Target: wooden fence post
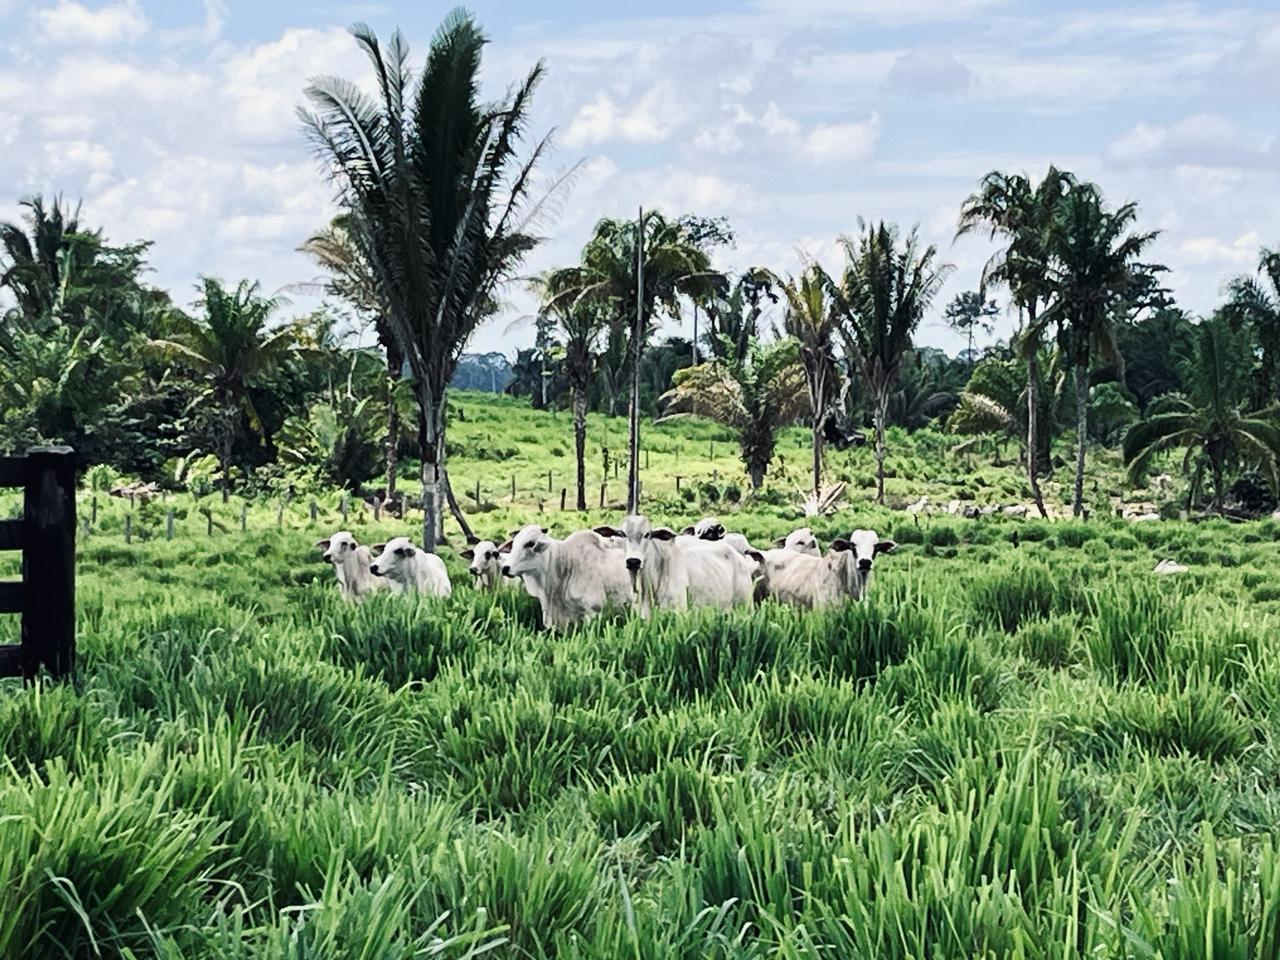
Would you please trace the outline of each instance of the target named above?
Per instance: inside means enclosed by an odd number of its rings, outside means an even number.
[[[676,474],[675,478],[675,489],[678,494],[681,490],[682,476]]]
[[[477,478],[475,485],[474,494],[473,494],[477,511],[481,507],[481,487],[480,480]]]
[[[91,504],[91,527],[96,527],[97,523],[98,507],[98,503],[96,495],[94,495]]]
[[[553,493],[553,471],[549,469],[547,473],[548,485],[548,493]]]
[[[240,518],[241,533],[247,533],[247,517],[248,507],[247,503],[242,503]]]
[[[516,498],[516,480],[513,473],[511,477],[511,499],[513,503]]]
[[[648,448],[645,448],[644,455],[645,453],[645,468],[649,470],[650,464],[650,452]]]
[[[313,497],[310,502],[310,506],[309,511],[311,524],[314,525],[317,521],[317,503]]]
[[[166,510],[166,541],[173,541],[174,531],[174,519],[175,515],[172,506]]]
[[[130,544],[132,537],[132,512],[126,515],[124,526],[124,535],[126,544]]]
[[[605,506],[606,496],[606,484],[602,482],[600,489],[600,498],[599,505],[602,510]]]
[[[562,488],[560,496],[560,510],[563,511],[566,509],[567,488]]]
[[[383,499],[375,495],[373,503],[373,511],[375,524],[376,523],[380,522],[380,517]]]
[[[56,677],[66,676],[75,666],[75,608],[76,460],[74,452],[67,446],[31,448],[27,453],[27,479],[24,496],[24,555],[22,639],[22,671],[25,678],[33,679],[42,664]]]
[[[341,501],[341,508],[342,521],[345,528],[348,522],[349,496],[348,493],[344,491]]]
[[[207,524],[206,523],[207,531],[207,536],[211,537],[213,533],[213,523],[212,508],[208,508],[205,512]]]

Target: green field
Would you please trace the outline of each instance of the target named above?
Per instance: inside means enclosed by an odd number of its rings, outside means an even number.
[[[132,544],[122,539],[126,502],[99,494],[99,523],[80,546],[80,674],[77,686],[0,689],[0,957],[326,958],[493,957],[1276,957],[1280,951],[1280,526],[1273,522],[1130,523],[1105,516],[1119,485],[1101,452],[1095,520],[1086,523],[913,517],[869,505],[870,452],[834,453],[829,472],[850,484],[849,508],[813,524],[823,538],[871,525],[902,545],[879,563],[871,601],[812,616],[781,608],[636,620],[617,614],[563,636],[539,630],[537,604],[517,591],[477,596],[451,550],[444,554],[458,589],[448,602],[376,597],[361,606],[344,605],[312,542],[336,527],[337,494],[317,492],[321,519],[311,527],[304,490],[276,529],[276,500],[252,501],[248,534],[238,533],[240,502],[174,496],[178,535],[164,542],[162,501],[135,509]],[[559,512],[559,489],[572,481],[570,418],[463,394],[450,429],[450,468],[464,506],[481,480],[477,532],[488,537],[538,517],[560,532],[620,511]],[[808,459],[801,431],[784,436],[785,471],[759,501],[749,503],[732,441],[713,425],[684,421],[647,433],[646,510],[663,521],[688,522],[709,511],[758,539],[799,526],[795,504]],[[991,467],[991,451],[954,454],[955,438],[922,430],[891,448],[890,500],[969,495],[978,503],[1023,501],[1017,467]],[[592,417],[588,479],[595,505],[602,476],[601,438],[621,449],[625,425]],[[349,525],[367,543],[414,527],[353,516]],[[1190,573],[1158,579],[1150,569],[1166,556],[1190,566]],[[626,468],[606,489],[610,505],[621,496]],[[207,537],[203,506],[227,529]],[[13,640],[17,623],[1,618],[0,639]]]

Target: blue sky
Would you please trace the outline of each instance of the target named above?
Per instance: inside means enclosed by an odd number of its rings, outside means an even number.
[[[1199,313],[1213,308],[1228,277],[1254,268],[1259,245],[1280,246],[1280,8],[1270,2],[1077,3],[1004,0],[766,0],[615,3],[545,0],[535,4],[485,2],[470,5],[491,36],[484,78],[496,93],[543,57],[549,72],[537,98],[535,130],[556,130],[548,177],[581,162],[579,172],[529,271],[572,261],[598,217],[632,214],[637,206],[728,217],[738,239],[723,265],[795,270],[804,254],[834,264],[837,238],[863,218],[915,223],[957,269],[920,339],[954,350],[960,343],[939,321],[942,304],[954,293],[974,286],[990,247],[978,238],[952,243],[957,207],[982,173],[996,167],[1040,174],[1051,161],[1101,183],[1111,201],[1137,200],[1143,227],[1163,230],[1152,257],[1171,266],[1170,281],[1183,304]],[[116,241],[153,239],[153,280],[189,303],[198,274],[258,278],[269,291],[315,274],[294,248],[332,214],[332,198],[297,127],[293,112],[308,77],[333,72],[364,81],[368,73],[345,28],[362,19],[384,34],[399,25],[413,44],[417,64],[447,4],[119,0],[0,1],[0,218],[13,218],[18,197],[37,191],[84,199],[84,217]],[[477,334],[473,348],[510,351],[532,333],[509,325],[530,306],[518,288],[503,315]]]

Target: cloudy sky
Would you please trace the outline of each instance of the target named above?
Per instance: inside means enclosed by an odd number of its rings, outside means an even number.
[[[802,252],[832,262],[836,238],[863,218],[915,223],[958,269],[921,337],[953,350],[960,344],[936,316],[952,293],[974,286],[989,249],[979,238],[952,243],[957,207],[981,174],[995,167],[1040,175],[1050,161],[1101,183],[1111,201],[1138,200],[1143,227],[1163,230],[1152,258],[1167,263],[1178,299],[1195,312],[1213,308],[1226,277],[1253,268],[1259,245],[1280,246],[1280,9],[1272,0],[1130,3],[1035,0],[652,0],[646,4],[547,0],[538,3],[476,2],[471,6],[491,37],[484,77],[495,94],[543,57],[549,72],[537,99],[535,130],[556,130],[548,176],[582,162],[571,191],[529,270],[573,261],[595,220],[645,207],[728,217],[738,239],[723,266],[796,269]],[[364,80],[368,72],[345,27],[362,19],[382,34],[400,26],[413,44],[416,64],[447,5],[240,0],[0,1],[0,219],[16,217],[19,197],[37,192],[83,199],[84,219],[116,241],[152,239],[153,281],[189,303],[198,274],[257,278],[269,291],[315,274],[294,248],[333,213],[332,201],[293,115],[307,78],[327,72]],[[517,291],[508,314],[478,333],[473,348],[510,350],[532,333],[508,328],[528,303]]]

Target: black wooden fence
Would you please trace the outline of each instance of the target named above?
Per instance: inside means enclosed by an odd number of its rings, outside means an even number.
[[[22,519],[0,521],[0,551],[22,551],[22,580],[0,582],[0,612],[21,614],[21,643],[16,645],[0,645],[0,676],[21,676],[30,681],[43,668],[56,678],[69,675],[75,664],[75,602],[76,472],[74,451],[67,447],[32,447],[24,457],[0,458],[0,487],[24,488],[24,507]]]

